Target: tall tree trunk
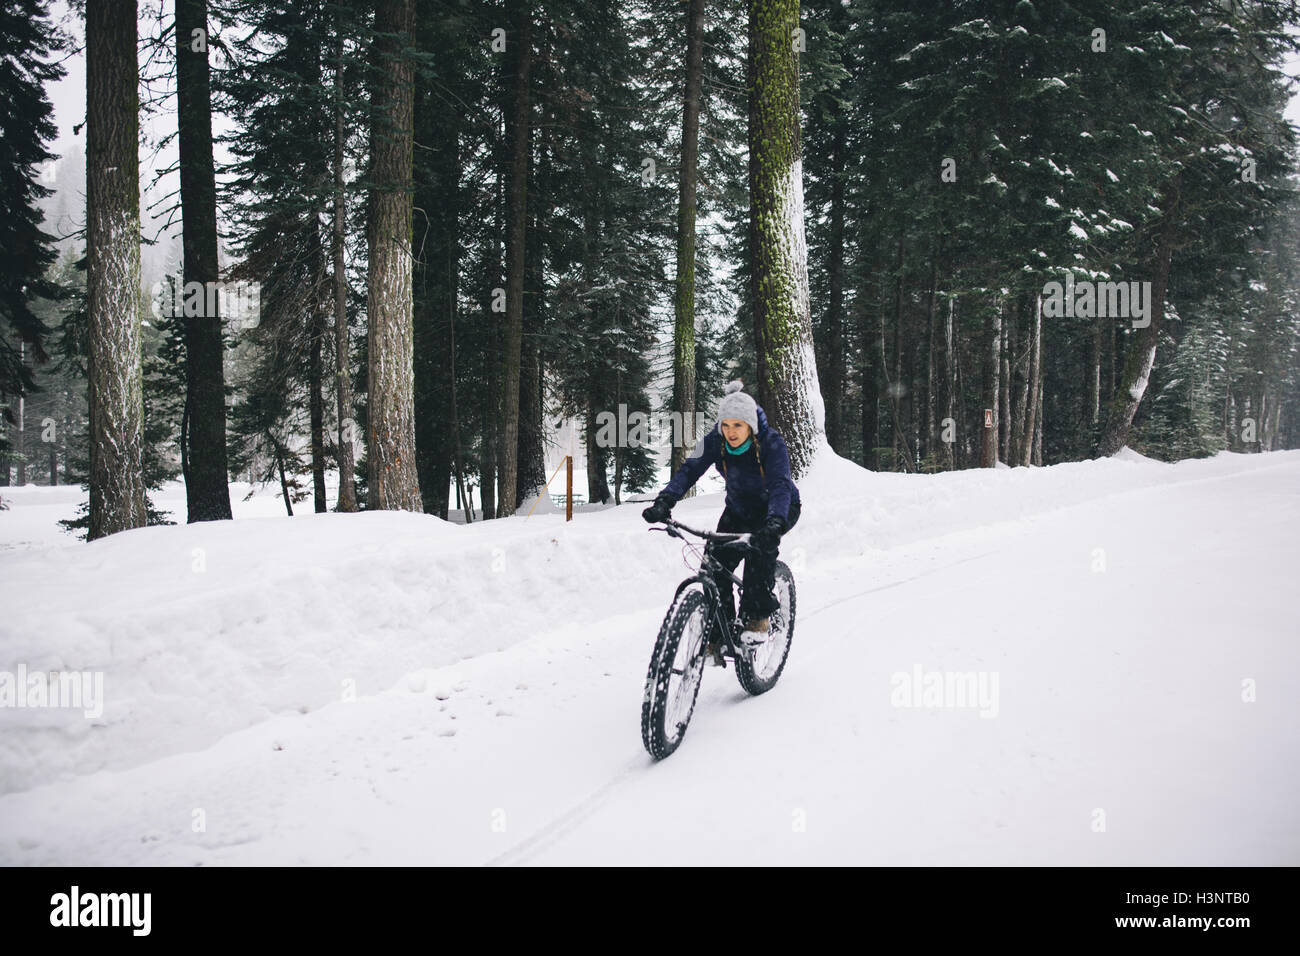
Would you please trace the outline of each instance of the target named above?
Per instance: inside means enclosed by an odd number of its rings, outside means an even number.
[[[1041,294],[1035,297],[1035,312],[1031,331],[1030,360],[1027,384],[1027,394],[1029,405],[1025,414],[1025,429],[1021,441],[1020,465],[1030,466],[1038,430],[1038,423],[1041,413],[1039,403],[1042,392],[1042,369],[1041,364],[1042,342],[1042,307]]]
[[[406,52],[413,42],[414,0],[378,0],[375,18],[374,67],[378,74],[371,120],[371,190],[368,222],[369,410],[369,509],[422,511],[415,456],[413,391],[412,234],[413,66]]]
[[[1016,343],[1016,334],[1019,317],[1018,297],[1012,297],[1006,313],[1004,334],[1002,338],[1000,372],[999,451],[999,460],[1009,463],[1008,448],[1011,432],[1011,366],[1010,357]]]
[[[541,161],[535,164],[532,159],[533,149],[528,150],[529,165],[526,180],[532,186],[527,195],[528,214],[524,242],[524,296],[527,306],[523,311],[520,353],[519,396],[515,509],[519,509],[525,501],[545,492],[546,474],[544,444],[542,432],[543,402],[543,383],[540,350],[543,326],[544,288],[543,263],[544,258],[543,233],[538,222],[544,222],[550,211],[539,207],[549,196],[546,175],[549,159],[547,140],[543,137],[538,153]],[[546,43],[546,29],[539,31],[538,62],[545,62],[549,54]]]
[[[328,511],[325,483],[324,403],[324,346],[326,330],[327,288],[326,252],[317,217],[311,216],[309,229],[307,263],[312,276],[310,301],[306,304],[309,310],[307,321],[308,343],[308,392],[309,438],[313,484],[313,503],[316,514]]]
[[[347,295],[348,287],[345,265],[346,207],[344,163],[345,134],[343,98],[344,66],[344,43],[341,13],[336,16],[335,65],[333,100],[334,108],[333,177],[334,183],[332,237],[336,387],[337,415],[338,420],[337,455],[339,470],[339,484],[336,510],[344,513],[357,512],[358,506],[355,485],[355,462],[353,444],[355,437],[355,423],[351,391],[351,372],[347,318]]]
[[[284,464],[283,450],[279,442],[272,437],[272,440],[283,498],[288,517],[293,517],[293,512],[290,491],[287,482]]]
[[[889,361],[886,346],[886,284],[882,268],[878,288],[878,320],[875,332],[876,345],[874,359],[876,375],[875,388],[880,411],[886,420],[885,433],[893,436],[894,432],[893,406],[889,391]],[[886,459],[882,456],[877,456],[878,464],[888,465],[881,470],[893,470],[897,465],[895,457]],[[877,425],[876,445],[883,451],[884,436]],[[896,451],[896,445],[891,438],[890,452],[892,456]]]
[[[496,430],[497,416],[499,412],[499,377],[496,373],[497,361],[500,355],[500,336],[495,317],[489,310],[487,314],[490,322],[486,329],[486,338],[488,367],[484,392],[481,397],[481,408],[484,425],[481,439],[480,472],[480,494],[483,520],[490,520],[496,516],[496,485],[497,479],[496,452],[498,445]]]
[[[207,0],[175,0],[177,70],[179,175],[182,213],[183,276],[185,282],[216,283],[219,279],[215,173],[212,137],[210,83],[207,44]],[[223,335],[220,311],[206,312],[209,299],[215,305],[218,297],[204,295],[199,316],[186,314],[184,322],[185,337],[186,403],[188,410],[186,489],[188,522],[232,518],[228,489]]]
[[[443,83],[426,69],[417,74],[414,95],[415,145],[418,162],[414,200],[415,222],[415,247],[413,305],[415,445],[423,511],[446,520],[454,457],[453,438],[450,428],[452,372],[450,349],[452,310],[449,306],[452,279],[447,274],[448,260],[458,239],[459,171],[456,148],[459,136],[459,112],[440,107],[444,98]],[[454,76],[453,60],[448,59],[441,68]],[[427,26],[416,42],[429,43]]]
[[[956,373],[954,339],[954,317],[956,297],[950,295],[945,326],[944,417],[952,422],[955,432],[956,421],[955,401],[956,391]],[[952,441],[945,441],[946,467],[950,470],[956,469],[956,433]]]
[[[788,446],[792,478],[806,472],[824,441],[824,405],[819,386],[812,340],[804,222],[799,94],[798,53],[792,40],[799,25],[799,0],[749,0],[749,122],[750,248],[752,257],[751,296],[754,312],[759,401]]]
[[[1170,213],[1166,210],[1166,226],[1158,233],[1156,259],[1156,274],[1151,286],[1150,320],[1147,326],[1139,330],[1130,348],[1119,384],[1110,402],[1106,426],[1099,441],[1097,457],[1109,457],[1125,447],[1134,417],[1146,391],[1154,361],[1159,335],[1165,312],[1165,301],[1172,258],[1172,226],[1167,219]]]
[[[328,508],[325,480],[324,403],[324,345],[326,329],[324,292],[327,287],[324,246],[314,215],[312,225],[312,257],[316,279],[309,318],[309,411],[311,458],[313,481],[313,503],[315,513],[326,513]]]
[[[585,431],[588,487],[588,502],[595,504],[609,502],[610,495],[606,473],[606,460],[607,450],[597,442],[598,429],[596,422],[597,409],[589,403],[587,410]]]
[[[1107,397],[1114,395],[1118,379],[1118,357],[1121,352],[1121,346],[1124,340],[1123,327],[1118,323],[1109,323],[1105,335],[1105,353],[1106,365],[1103,380],[1103,395]],[[1103,421],[1099,412],[1099,422]],[[1106,412],[1103,407],[1102,413]]]
[[[463,456],[457,403],[455,325],[457,310],[457,279],[459,264],[459,242],[455,242],[449,251],[448,280],[450,285],[449,304],[449,333],[448,352],[451,419],[450,423],[454,455],[453,459],[454,479],[458,496],[463,502],[465,524],[472,523],[473,517],[472,503],[464,488]]]
[[[427,213],[442,197],[429,195],[435,190],[431,183],[423,181],[415,200],[418,259],[413,263],[413,358],[416,470],[421,491],[422,511],[446,519],[450,471],[449,437],[446,427],[448,407],[445,397],[448,378],[447,335],[441,321],[444,310],[439,279],[441,275],[440,251]],[[416,116],[428,115],[432,111],[421,110],[418,98]],[[417,137],[422,148],[427,140]]]
[[[142,358],[138,296],[140,291],[138,148],[137,4],[132,2],[91,3],[86,6],[87,131],[87,303],[89,331],[90,486],[88,540],[146,525],[146,497],[142,466],[143,440]]]
[[[931,272],[927,307],[925,396],[923,405],[924,423],[924,452],[917,451],[931,461],[931,470],[937,469],[937,459],[935,445],[936,433],[935,368],[935,347],[938,300],[937,288],[938,276],[938,243],[936,242],[931,261]]]
[[[310,369],[309,377],[310,396],[309,400],[310,430],[313,482],[313,503],[316,514],[328,512],[328,506],[325,479],[324,406],[322,392],[324,384],[322,353],[324,337],[323,313],[317,310],[312,317]]]
[[[1223,437],[1226,447],[1231,451],[1235,446],[1231,415],[1232,401],[1233,354],[1233,323],[1230,318],[1226,323],[1227,339],[1225,350],[1224,391],[1222,421]]]
[[[876,351],[872,346],[872,310],[867,306],[865,294],[858,304],[858,329],[860,345],[859,356],[859,375],[861,386],[861,434],[863,467],[870,469],[875,468],[874,451],[878,444],[877,432],[878,424],[878,400],[879,396]]]
[[[891,358],[886,360],[889,405],[892,419],[891,440],[894,469],[905,462],[905,451],[900,451],[901,426],[902,372],[901,350],[902,342],[906,227],[900,224],[895,269],[894,321]]]
[[[1042,443],[1043,436],[1044,394],[1041,357],[1041,344],[1040,346],[1040,357],[1035,419],[1033,464],[1039,467],[1043,466]]]
[[[448,386],[450,393],[450,426],[452,442],[454,479],[458,494],[462,498],[465,524],[472,523],[473,517],[472,501],[465,489],[463,452],[457,399],[456,348],[455,330],[459,301],[459,276],[461,244],[459,225],[459,195],[462,163],[459,147],[459,132],[448,143],[455,187],[453,194],[455,201],[448,214],[451,233],[446,254],[446,303],[448,327]]]
[[[1279,433],[1281,422],[1281,410],[1283,402],[1282,394],[1279,386],[1279,391],[1275,393],[1272,405],[1271,420],[1266,430],[1266,440],[1265,451],[1272,451],[1277,445],[1277,437]]]
[[[973,430],[963,426],[969,421],[965,390],[966,376],[963,371],[963,345],[960,326],[954,328],[954,370],[953,377],[954,387],[953,410],[957,424],[959,425],[956,451],[958,451],[956,467],[962,469],[968,467],[973,455],[974,436],[980,435],[978,429]]]
[[[986,358],[986,381],[984,393],[986,408],[991,410],[992,418],[991,428],[982,420],[984,442],[981,463],[983,467],[996,467],[998,450],[997,441],[999,425],[1000,360],[1002,332],[1002,302],[999,298],[994,308],[990,310],[988,322],[988,338]]]
[[[615,505],[621,504],[621,488],[623,473],[623,468],[626,456],[624,446],[616,444],[613,452],[615,461],[613,495]],[[621,372],[616,372],[616,384],[614,402],[616,409],[623,401],[623,396],[621,376]]]
[[[25,420],[26,406],[25,396],[20,394],[18,398],[18,410],[17,427],[15,431],[15,446],[17,465],[17,485],[21,487],[27,484],[26,462],[26,424]],[[21,366],[27,366],[25,342],[19,339],[19,361]]]
[[[1110,322],[1102,317],[1094,317],[1090,338],[1089,363],[1087,377],[1087,406],[1086,411],[1089,425],[1095,427],[1099,419],[1100,413],[1101,373],[1103,346],[1102,341],[1103,331],[1109,331]]]
[[[503,425],[500,446],[500,497],[498,512],[501,517],[513,515],[517,508],[518,470],[518,443],[520,404],[524,269],[527,208],[526,199],[530,125],[529,75],[531,66],[532,14],[530,0],[515,0],[513,7],[516,23],[512,44],[514,51],[514,95],[510,127],[511,151],[511,175],[507,199],[507,279],[503,406]]]
[[[485,373],[485,387],[482,397],[483,434],[481,440],[481,467],[480,490],[483,518],[488,521],[497,516],[496,510],[498,479],[497,451],[499,447],[499,434],[501,407],[501,369],[503,354],[502,323],[494,309],[501,272],[500,237],[503,229],[502,212],[504,208],[504,162],[498,161],[493,163],[496,174],[494,217],[484,294],[485,333],[484,337]]]
[[[1016,324],[1024,327],[1024,344],[1019,341],[1020,334],[1014,325],[1008,349],[1012,359],[1010,371],[1014,381],[1011,388],[1013,398],[1009,421],[1009,438],[1007,447],[1004,451],[1004,460],[1011,465],[1021,464],[1025,445],[1026,415],[1029,405],[1029,392],[1031,386],[1034,318],[1027,318],[1024,322]],[[1017,312],[1022,317],[1030,316],[1030,310],[1026,307],[1025,296],[1017,295]]]
[[[670,456],[670,468],[673,475],[681,467],[693,445],[695,412],[695,283],[698,132],[701,101],[704,0],[689,0],[686,15],[687,49],[686,53],[682,145],[679,184],[676,255],[673,410],[681,417],[682,429],[679,441],[675,435]]]
[[[847,153],[847,123],[837,105],[834,120],[835,130],[832,151],[832,187],[830,221],[828,328],[827,346],[826,429],[828,444],[842,456],[846,448],[846,437],[844,433],[844,404],[845,362],[843,338],[845,272],[844,268],[845,188]]]
[[[615,460],[614,487],[613,492],[615,505],[621,504],[621,488],[623,477],[623,469],[626,456],[625,449],[619,447],[614,448]]]
[[[546,374],[548,358],[544,328],[548,313],[545,280],[545,265],[549,254],[547,244],[555,203],[554,191],[551,185],[551,171],[553,167],[555,126],[548,123],[542,130],[537,183],[540,201],[536,214],[536,237],[526,248],[532,248],[533,264],[526,274],[533,278],[527,287],[534,302],[531,322],[527,323],[526,333],[534,336],[533,349],[537,364],[537,411],[534,420],[536,431],[521,432],[520,452],[521,456],[520,470],[521,480],[527,476],[537,493],[547,493],[546,439],[550,432],[543,424],[547,415],[545,400]],[[546,45],[552,34],[549,29],[542,47],[549,59],[550,51]]]

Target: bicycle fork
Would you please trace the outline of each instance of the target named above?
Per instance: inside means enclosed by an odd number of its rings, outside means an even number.
[[[733,660],[750,650],[737,643],[736,621],[724,619],[720,590],[712,575],[703,571],[681,582],[674,596],[674,602],[682,591],[694,583],[699,583],[706,595],[708,610],[705,623],[705,654],[714,632],[720,636],[720,653],[728,649]],[[728,576],[736,587],[740,588],[743,595],[743,581],[732,572],[718,565],[714,565],[717,569]],[[725,670],[727,658],[723,652],[723,658],[719,663]]]

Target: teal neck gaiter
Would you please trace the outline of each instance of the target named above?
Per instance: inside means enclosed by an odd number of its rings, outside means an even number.
[[[734,448],[732,447],[724,441],[724,445],[726,449],[730,454],[737,455],[741,454],[748,450],[752,442],[752,435],[741,446]]]

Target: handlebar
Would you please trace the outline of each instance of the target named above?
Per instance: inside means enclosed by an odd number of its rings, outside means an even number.
[[[653,526],[647,530],[661,530],[675,537],[684,538],[683,531],[704,539],[711,544],[723,546],[740,545],[753,549],[754,545],[750,542],[751,534],[746,532],[738,533],[722,533],[691,528],[670,518],[664,520],[664,527]]]

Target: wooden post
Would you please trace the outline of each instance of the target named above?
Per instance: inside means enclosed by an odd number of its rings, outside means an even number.
[[[572,520],[573,500],[573,459],[571,455],[566,457],[566,522]]]

